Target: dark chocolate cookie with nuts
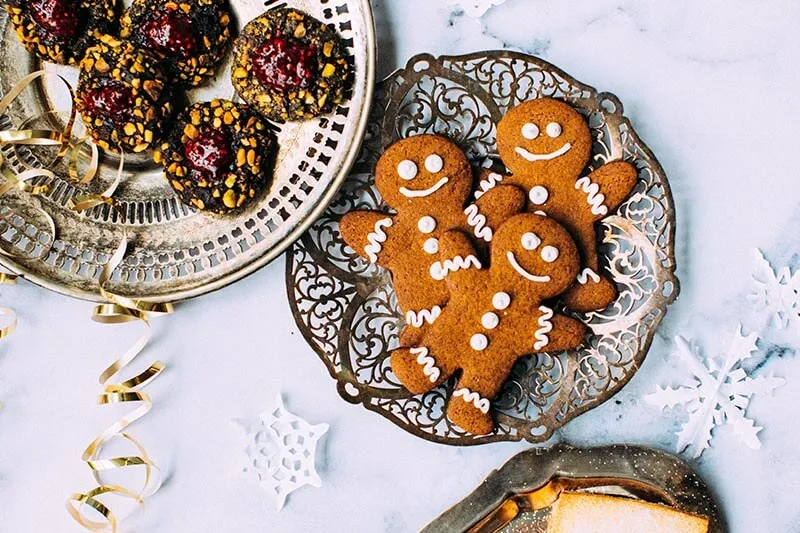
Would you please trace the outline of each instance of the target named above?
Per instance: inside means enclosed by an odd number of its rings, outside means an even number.
[[[167,78],[156,57],[126,41],[120,41],[110,36],[101,36],[99,44],[89,49],[80,63],[80,73],[76,95],[76,106],[90,134],[97,144],[105,150],[143,152],[159,140],[165,122],[172,113],[171,94],[167,87]]]
[[[169,1],[164,3],[147,0],[135,0],[122,16],[120,35],[157,55],[162,61],[162,65],[173,82],[188,87],[197,86],[214,75],[230,37],[231,16],[225,0],[189,0]]]
[[[7,0],[5,7],[18,37],[27,50],[35,54],[43,60],[63,64],[74,64],[82,58],[87,48],[95,44],[94,33],[113,33],[116,28],[117,17],[115,0]]]
[[[271,183],[277,144],[276,138],[263,119],[249,106],[218,99],[212,101],[195,104],[181,114],[175,127],[155,155],[155,160],[164,166],[167,180],[184,203],[200,210],[223,214],[243,207],[263,193]]]
[[[271,10],[247,24],[234,43],[234,62],[232,70],[232,82],[240,97],[265,116],[277,122],[309,119],[329,112],[346,99],[351,84],[352,68],[342,40],[334,30],[303,12],[288,8]]]

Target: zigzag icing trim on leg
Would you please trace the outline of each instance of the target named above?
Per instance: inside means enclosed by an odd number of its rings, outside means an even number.
[[[375,224],[374,231],[368,234],[367,239],[369,244],[365,246],[364,250],[372,264],[378,261],[378,253],[380,253],[382,249],[381,244],[387,240],[387,235],[385,232],[385,228],[389,228],[394,224],[390,217],[378,220]]]
[[[587,267],[583,271],[578,274],[577,279],[578,282],[583,285],[587,284],[590,278],[594,283],[599,283],[601,280],[600,276],[592,269]]]
[[[411,348],[410,351],[413,355],[417,355],[416,362],[422,366],[424,375],[428,377],[431,383],[435,383],[439,378],[441,374],[440,370],[435,365],[435,359],[429,355],[429,350],[424,347],[419,347],[415,348]]]
[[[534,334],[536,341],[533,349],[540,350],[549,344],[550,341],[548,335],[552,331],[553,327],[551,321],[550,321],[554,315],[553,311],[549,308],[545,306],[540,306],[539,311],[543,313],[538,320],[539,326],[540,326]]]
[[[413,327],[418,328],[422,327],[426,322],[432,325],[442,312],[441,306],[435,306],[430,309],[423,309],[417,312],[411,310],[406,313],[405,319],[407,324]]]
[[[472,403],[478,410],[485,414],[489,412],[491,404],[489,400],[480,396],[478,393],[471,391],[467,388],[461,388],[453,392],[453,397],[463,397],[464,401],[468,403]]]
[[[480,181],[478,188],[474,196],[477,201],[480,197],[484,194],[495,187],[502,182],[504,178],[501,174],[492,172],[488,174],[487,178]]]
[[[470,227],[474,228],[474,234],[476,238],[482,239],[487,242],[491,242],[493,237],[493,232],[491,228],[487,226],[487,219],[485,215],[479,213],[478,205],[472,204],[466,208],[464,212],[467,217],[467,222]]]
[[[457,256],[451,259],[447,259],[443,261],[437,261],[430,266],[430,274],[433,279],[440,281],[444,279],[449,273],[468,269],[473,267],[480,270],[482,266],[479,260],[473,255],[468,255],[467,257]]]
[[[592,182],[589,177],[583,177],[578,179],[575,185],[575,188],[582,191],[587,194],[587,200],[591,208],[592,214],[605,216],[608,213],[608,209],[603,204],[605,197],[600,191],[600,186],[596,183]]]

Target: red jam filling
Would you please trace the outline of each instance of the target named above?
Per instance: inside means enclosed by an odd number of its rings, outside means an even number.
[[[77,36],[79,27],[79,3],[73,0],[31,0],[28,4],[31,16],[36,23],[42,28],[63,42],[71,40]]]
[[[262,84],[275,90],[281,91],[307,88],[317,72],[316,48],[293,38],[276,37],[266,41],[253,52],[253,58],[254,70],[257,78]]]
[[[213,177],[219,176],[233,160],[233,151],[230,138],[222,132],[217,130],[206,130],[195,139],[187,142],[185,148],[185,156],[191,167],[200,172]]]
[[[134,99],[132,91],[129,87],[118,85],[109,85],[97,88],[88,92],[84,99],[87,110],[90,115],[96,118],[101,118],[110,120],[119,125],[128,122],[131,115],[131,109],[134,104]]]
[[[144,36],[152,49],[168,57],[191,57],[198,48],[198,39],[191,20],[180,12],[170,10],[147,22],[143,28]]]

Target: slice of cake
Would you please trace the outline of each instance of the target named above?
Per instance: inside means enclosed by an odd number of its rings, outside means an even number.
[[[554,505],[548,524],[547,533],[708,533],[708,519],[697,516],[683,513],[662,505],[653,504],[634,499],[586,493],[563,493]]]

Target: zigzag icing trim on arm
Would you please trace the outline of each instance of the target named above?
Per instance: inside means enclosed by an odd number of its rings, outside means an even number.
[[[608,214],[608,209],[602,204],[605,200],[604,194],[600,193],[600,186],[596,183],[592,182],[589,177],[582,177],[576,181],[575,188],[582,191],[587,194],[587,200],[591,208],[592,214],[604,216]]]
[[[417,355],[417,363],[423,366],[423,374],[428,377],[431,383],[435,383],[439,378],[441,374],[440,370],[435,365],[435,359],[429,355],[429,350],[424,347],[410,348],[410,351],[413,355]]]
[[[382,245],[387,239],[387,235],[385,232],[385,228],[389,228],[394,224],[391,218],[387,217],[379,220],[375,224],[374,231],[369,233],[367,237],[368,243],[364,249],[371,263],[375,263],[378,259],[378,255],[382,250]]]
[[[495,187],[503,181],[504,177],[500,173],[490,172],[486,178],[480,181],[478,188],[474,195],[476,200],[480,198],[484,194]]]
[[[442,311],[441,306],[435,306],[430,309],[424,309],[417,312],[411,310],[406,313],[405,319],[407,324],[413,327],[418,328],[422,327],[425,323],[433,324],[440,315]]]
[[[491,242],[493,238],[493,232],[491,228],[487,226],[487,219],[485,215],[479,213],[479,207],[475,204],[471,204],[466,208],[464,212],[467,217],[467,222],[470,227],[474,228],[474,236],[487,242]]]
[[[478,258],[473,255],[469,255],[465,258],[459,255],[451,259],[447,259],[443,261],[437,261],[430,266],[430,274],[433,279],[440,281],[444,279],[450,273],[460,270],[465,270],[473,267],[480,270],[482,266]]]
[[[587,284],[590,278],[594,283],[599,283],[601,280],[600,276],[592,269],[587,267],[582,271],[578,274],[577,279],[578,282],[583,285]]]
[[[481,397],[481,395],[466,388],[461,388],[453,392],[453,397],[463,397],[464,401],[468,403],[471,403],[479,410],[486,415],[489,411],[491,405],[488,399]]]
[[[553,311],[549,308],[545,306],[540,306],[539,311],[543,313],[538,320],[539,326],[534,335],[536,341],[533,349],[540,350],[549,344],[550,340],[548,335],[552,330],[553,328],[551,320],[554,315]]]

